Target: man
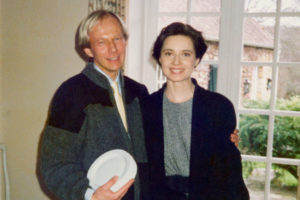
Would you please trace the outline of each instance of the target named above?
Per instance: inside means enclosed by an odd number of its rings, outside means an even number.
[[[85,68],[81,73],[64,82],[59,88],[53,98],[50,109],[49,118],[43,134],[39,159],[39,171],[46,186],[58,199],[75,200],[81,199],[104,200],[120,199],[131,200],[145,199],[142,197],[147,195],[141,186],[146,186],[146,164],[147,160],[144,142],[144,137],[139,100],[148,93],[146,87],[123,75],[121,69],[124,63],[127,40],[127,33],[119,18],[111,12],[100,10],[92,13],[80,23],[77,35],[78,45],[84,54],[93,60]],[[89,188],[89,181],[87,177],[87,172],[92,163],[102,154],[113,149],[122,149],[130,153],[135,159],[138,165],[138,173],[135,180],[131,180],[116,192],[111,192],[110,188],[117,180],[116,176],[95,191]],[[116,93],[122,100],[115,98]],[[118,88],[112,89],[113,83]]]

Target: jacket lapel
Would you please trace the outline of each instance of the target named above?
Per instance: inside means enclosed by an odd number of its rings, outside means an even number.
[[[156,163],[159,163],[159,169],[161,169],[160,173],[161,172],[165,177],[164,158],[164,137],[163,118],[163,106],[162,104],[163,100],[164,88],[160,89],[155,97],[154,102],[157,102],[155,103],[154,104],[155,108],[152,110],[156,112],[157,113],[153,113],[153,120],[156,127],[157,132],[153,133],[155,134],[156,141],[152,141],[155,142],[151,144],[156,144],[155,148],[157,153],[156,152],[155,158],[158,162]]]
[[[209,174],[210,168],[209,162],[213,151],[210,140],[212,139],[212,135],[210,130],[211,124],[210,126],[211,121],[207,111],[206,100],[207,102],[206,91],[195,83],[195,90],[193,99],[192,120],[191,139],[190,162],[190,193],[192,194],[201,193],[201,191],[205,192],[205,187],[208,183]]]

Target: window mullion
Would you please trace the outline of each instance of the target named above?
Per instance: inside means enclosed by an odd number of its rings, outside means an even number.
[[[228,1],[221,1],[221,13],[220,36],[220,51],[219,60],[220,66],[218,70],[217,91],[223,94],[232,100],[236,108],[238,104],[239,89],[240,61],[241,56],[242,52],[242,36],[244,1],[239,1],[232,0]]]
[[[273,147],[272,149],[273,143],[273,138],[274,134],[273,133],[274,129],[274,125],[275,117],[274,115],[270,115],[269,118],[268,136],[267,145],[267,153],[266,166],[265,183],[265,200],[269,200],[271,183],[271,178],[272,160],[272,153]]]
[[[187,8],[188,12],[187,17],[187,23],[190,24],[191,24],[191,0],[187,0]]]
[[[266,170],[265,191],[265,200],[267,200],[270,198],[271,184],[271,179],[272,161],[273,145],[274,135],[275,115],[273,111],[275,110],[278,82],[278,67],[276,66],[277,60],[278,62],[279,35],[280,19],[279,15],[280,15],[281,0],[277,0],[277,10],[275,18],[275,31],[273,59],[273,63],[272,78],[273,86],[271,91],[270,108],[271,113],[269,116],[268,140],[267,143],[267,163]]]

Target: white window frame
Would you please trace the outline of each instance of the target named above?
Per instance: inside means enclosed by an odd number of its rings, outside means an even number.
[[[233,0],[231,5],[226,1],[222,0],[222,7],[224,15],[229,17],[233,20],[223,19],[221,23],[220,48],[220,64],[225,67],[219,69],[225,71],[230,68],[232,71],[227,70],[227,72],[219,72],[219,77],[223,77],[217,81],[218,91],[226,95],[234,102],[238,117],[241,114],[248,114],[265,115],[269,116],[269,122],[267,146],[267,152],[266,156],[258,156],[242,155],[242,159],[245,161],[262,162],[266,163],[265,192],[265,200],[270,199],[271,187],[271,174],[272,164],[297,165],[299,172],[300,160],[298,159],[278,158],[272,156],[275,119],[276,116],[293,116],[300,117],[300,112],[290,111],[280,111],[275,109],[275,103],[277,94],[278,72],[279,67],[299,67],[299,63],[277,62],[277,56],[278,50],[280,19],[279,21],[280,16],[291,16],[291,14],[279,12],[281,7],[281,0],[277,0],[277,13],[244,13],[244,1],[235,1]],[[273,62],[247,62],[231,58],[242,58],[243,46],[242,41],[243,21],[244,17],[270,17],[268,16],[275,17],[275,34],[273,58]],[[273,85],[271,91],[270,108],[269,110],[250,109],[244,109],[239,107],[239,92],[241,67],[244,66],[252,66],[268,66],[272,67],[272,81]],[[226,46],[231,43],[233,44],[230,52],[225,51]],[[227,34],[222,34],[226,30]],[[233,27],[231,31],[229,27]],[[227,44],[223,44],[224,40]]]
[[[151,60],[150,52],[156,36],[157,32],[156,33],[157,5],[157,1],[141,0],[129,0],[128,17],[128,23],[129,37],[127,53],[127,75],[136,80],[146,85],[150,93],[154,92],[157,89],[154,82],[156,75],[156,70],[154,66],[153,60]]]

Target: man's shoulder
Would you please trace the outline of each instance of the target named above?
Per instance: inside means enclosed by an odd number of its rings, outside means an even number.
[[[68,101],[79,101],[83,99],[96,99],[105,93],[106,95],[107,91],[107,90],[97,85],[87,77],[87,76],[82,73],[80,73],[70,78],[63,82],[57,90],[54,96],[54,100],[55,98],[59,101],[64,99]]]
[[[142,84],[126,76],[124,76],[124,85],[125,93],[129,94],[131,96],[136,96],[140,98],[144,98],[149,95],[148,91],[145,85]]]
[[[163,92],[164,92],[162,88],[160,89],[159,90],[152,93],[146,97],[142,100],[141,104],[144,110],[148,112],[154,109],[158,109],[161,105],[162,104]]]
[[[83,88],[84,87],[88,85],[92,85],[92,83],[87,77],[87,76],[82,73],[75,75],[71,77],[62,83],[58,89],[58,91],[64,91],[66,92],[72,89],[72,90],[76,88],[77,89]]]
[[[150,101],[162,101],[163,96],[164,92],[164,88],[160,88],[160,89],[150,94],[148,98],[147,96],[147,100]]]
[[[139,88],[146,88],[146,87],[145,85],[138,82],[132,79],[127,76],[124,76],[124,83],[126,87],[126,85],[129,86]]]
[[[105,105],[111,106],[112,104],[110,100],[108,91],[98,86],[91,81],[83,74],[79,74],[74,76],[62,83],[55,93],[50,106],[49,124],[53,126],[61,128],[74,132],[78,132],[80,128],[83,121],[85,115],[84,110],[88,105],[100,103],[100,104]]]

